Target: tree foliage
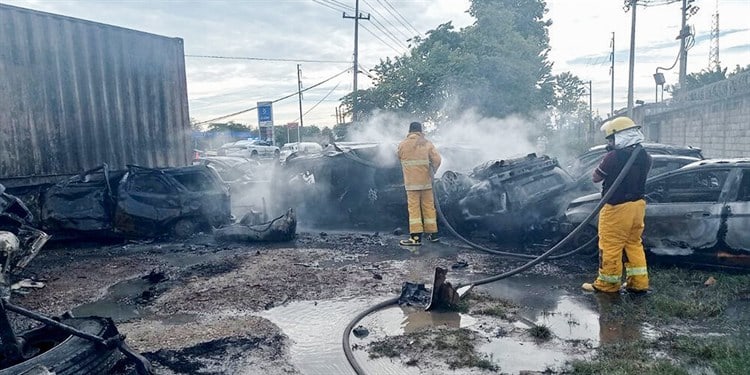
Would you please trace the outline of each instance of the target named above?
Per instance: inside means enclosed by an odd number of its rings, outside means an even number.
[[[512,114],[530,114],[553,105],[555,96],[554,81],[550,74],[552,64],[548,61],[549,41],[547,27],[552,23],[544,19],[547,9],[544,0],[472,0],[468,12],[476,19],[472,25],[457,31],[450,22],[438,26],[423,38],[415,38],[413,48],[403,56],[382,60],[373,70],[375,80],[373,88],[357,92],[359,118],[365,117],[377,109],[409,113],[428,121],[442,122],[461,109],[473,108],[482,116],[502,117]],[[348,112],[352,110],[352,94],[341,99]]]

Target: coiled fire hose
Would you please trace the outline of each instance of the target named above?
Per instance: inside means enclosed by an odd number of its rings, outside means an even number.
[[[619,186],[631,168],[642,149],[641,145],[637,144],[626,163],[611,186],[588,216],[572,231],[550,249],[521,266],[509,271],[500,274],[466,283],[457,285],[456,289],[465,286],[472,287],[490,283],[518,274],[549,258],[551,254],[567,245],[599,212]],[[397,296],[374,305],[356,315],[345,328],[342,339],[342,347],[348,362],[357,375],[367,375],[354,357],[350,343],[350,335],[356,324],[368,315],[376,311],[397,303],[400,298]],[[473,243],[457,233],[444,218],[437,202],[436,208],[451,233],[474,248],[496,254],[500,253]],[[570,255],[593,244],[598,237],[594,237],[584,245],[567,253],[556,256]],[[510,254],[519,255],[514,253],[505,253]]]

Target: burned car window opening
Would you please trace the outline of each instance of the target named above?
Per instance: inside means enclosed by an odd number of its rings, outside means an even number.
[[[718,202],[720,198],[723,186],[729,174],[729,170],[711,170],[709,171],[696,171],[680,174],[666,178],[658,182],[654,183],[650,189],[647,188],[647,199],[652,203],[669,203],[692,202]]]
[[[133,174],[131,182],[131,187],[134,191],[142,193],[161,194],[168,194],[170,190],[168,185],[166,183],[160,176],[153,175]]]
[[[207,176],[199,172],[195,172],[195,173],[177,174],[170,175],[188,190],[192,192],[200,192],[207,191],[211,190],[213,185]]]

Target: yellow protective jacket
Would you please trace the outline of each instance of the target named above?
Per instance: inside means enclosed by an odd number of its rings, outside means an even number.
[[[430,168],[432,167],[433,171],[437,170],[441,163],[441,158],[434,145],[424,137],[423,133],[414,132],[408,134],[406,139],[401,142],[398,147],[398,154],[402,167],[405,187],[407,191],[432,189],[432,174]]]

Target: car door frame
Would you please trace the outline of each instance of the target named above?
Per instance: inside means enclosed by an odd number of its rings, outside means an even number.
[[[728,174],[721,189],[718,200],[714,202],[648,202],[646,209],[645,228],[643,237],[645,247],[652,253],[656,255],[667,255],[690,256],[703,250],[715,247],[720,239],[719,233],[727,202],[727,198],[732,185],[730,182],[734,172],[733,168],[727,166],[719,168],[692,168],[685,170],[679,170],[664,175],[647,183],[646,190],[647,196],[650,192],[650,187],[669,179],[684,175],[709,171],[728,170]]]

